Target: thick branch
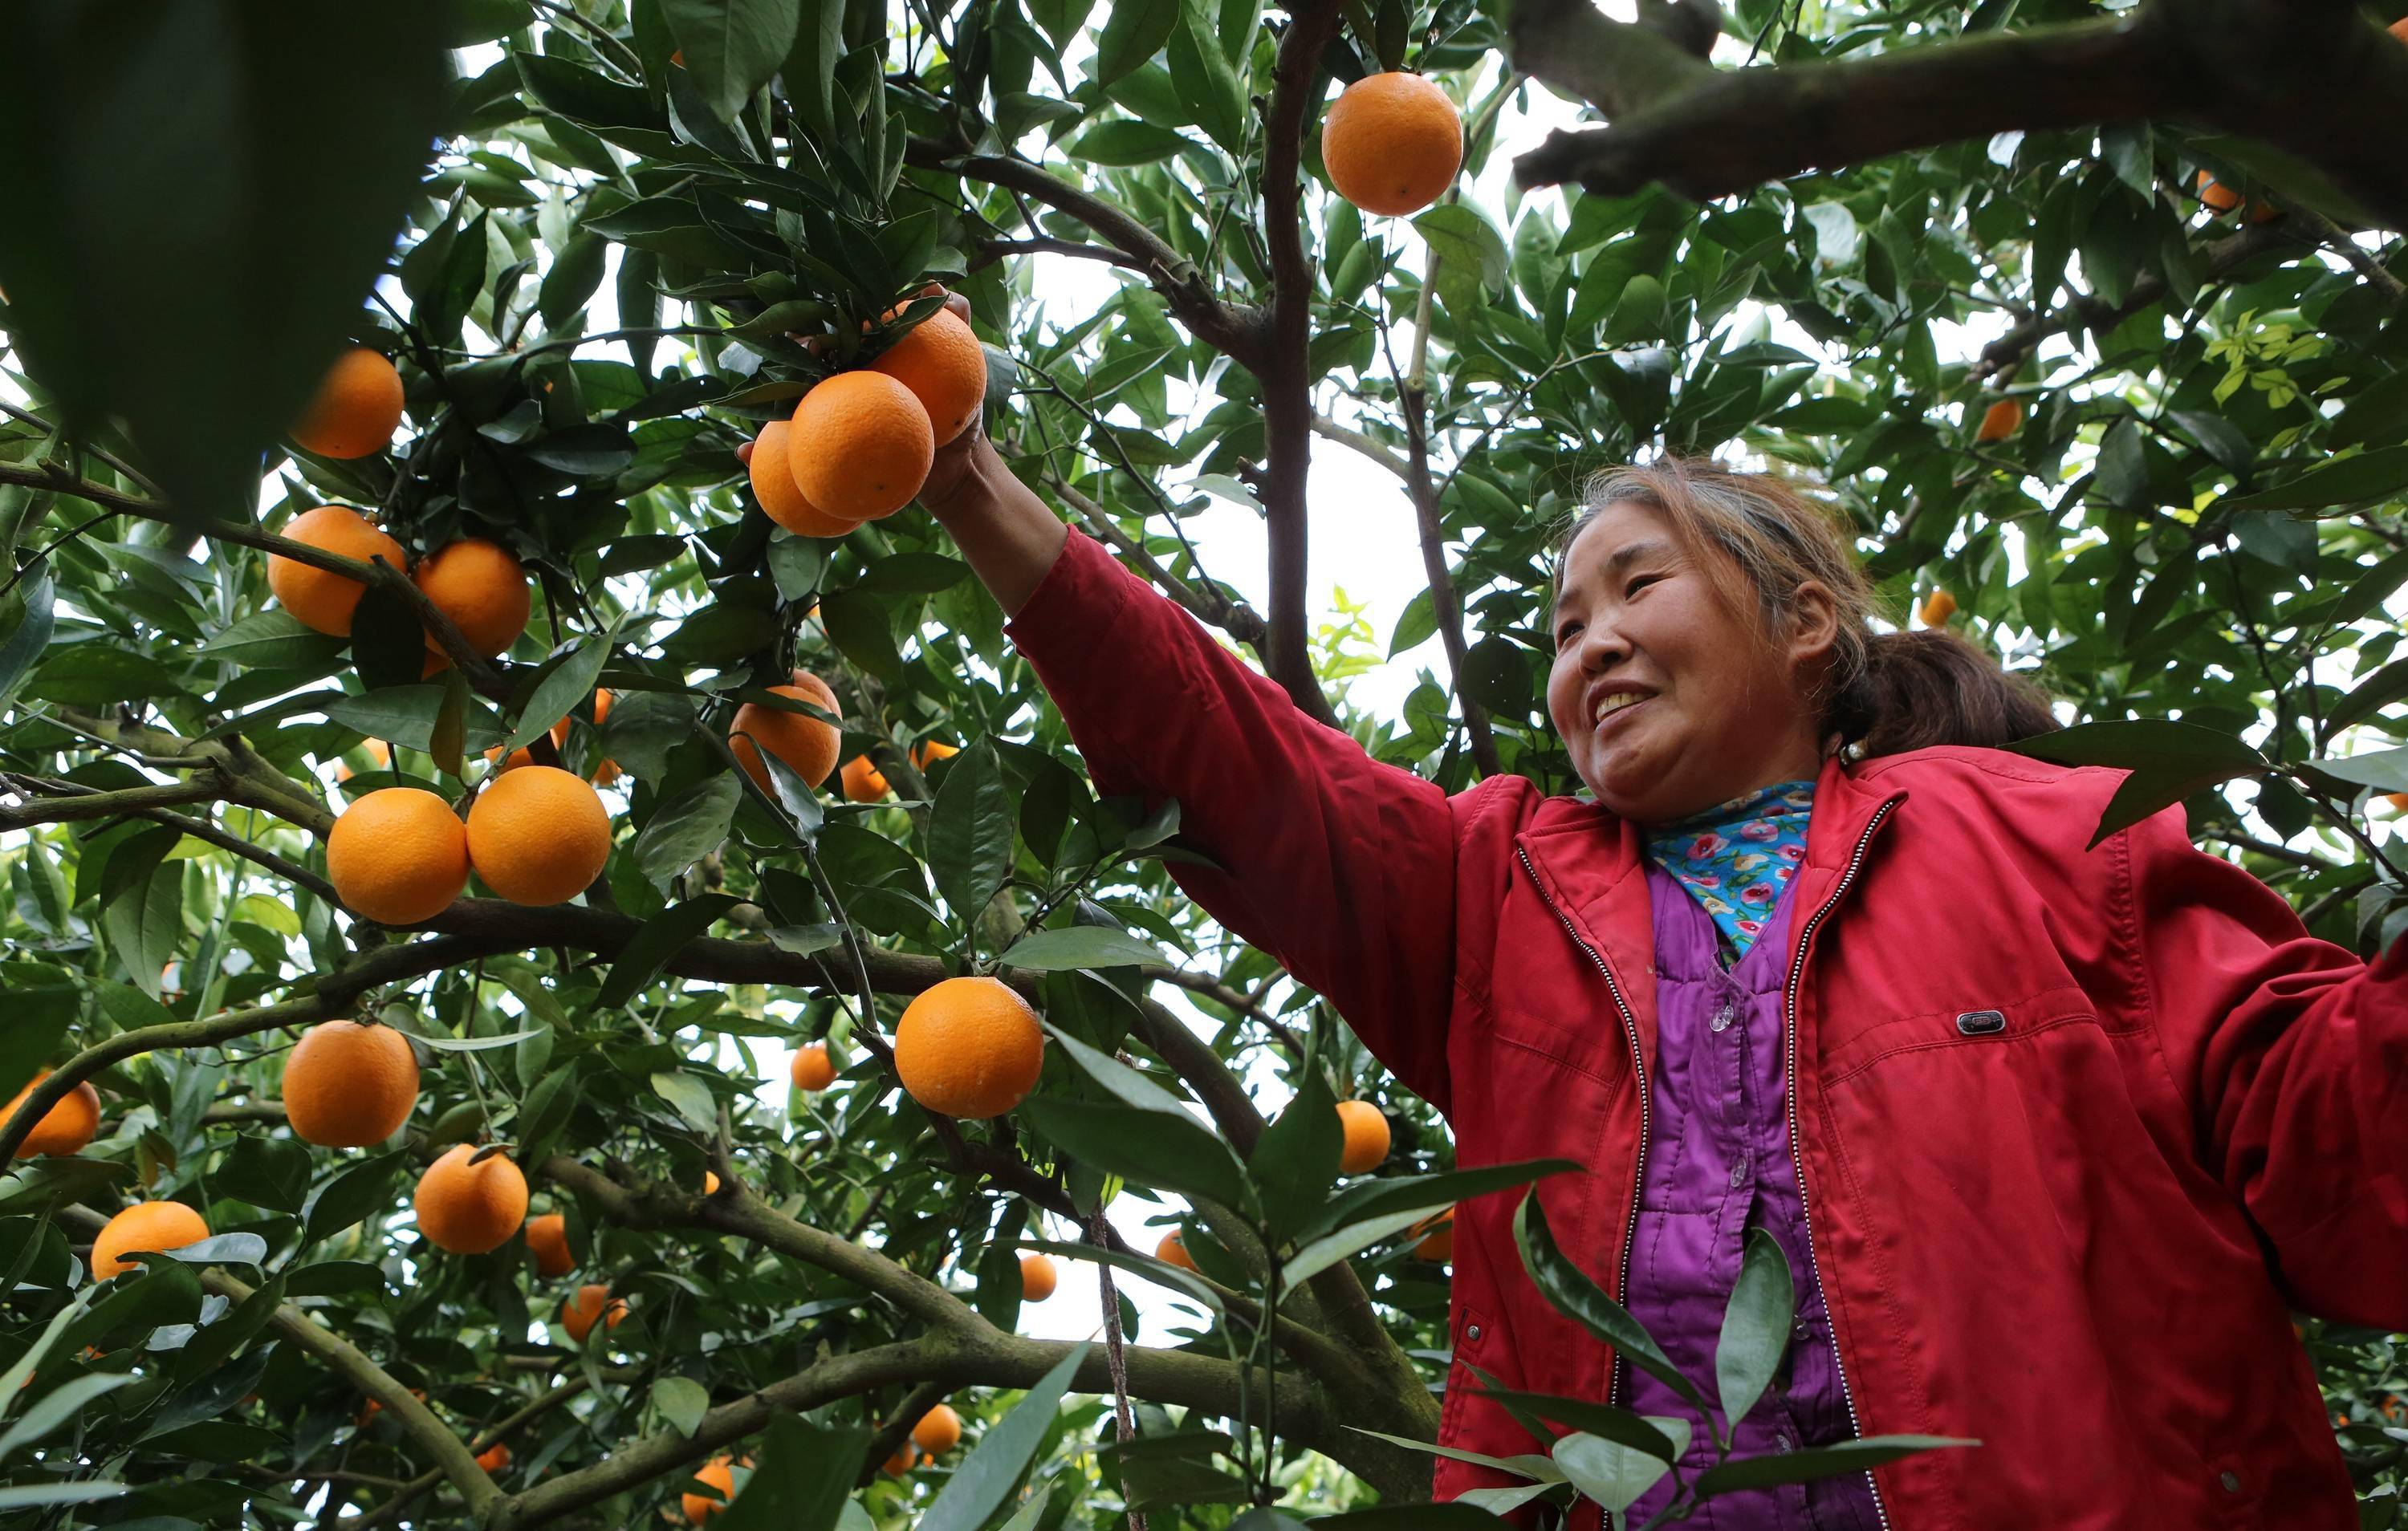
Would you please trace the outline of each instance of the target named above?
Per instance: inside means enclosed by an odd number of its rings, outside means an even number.
[[[1262,316],[1251,308],[1226,304],[1212,293],[1200,271],[1149,228],[1123,209],[1033,163],[1001,156],[953,153],[935,141],[914,138],[906,146],[906,164],[992,184],[1023,194],[1082,221],[1127,259],[1120,263],[1146,272],[1175,312],[1197,336],[1253,370],[1262,346]]]
[[[2408,226],[2408,171],[2395,149],[2408,135],[2408,52],[2388,46],[2354,7],[2157,0],[2127,18],[1996,32],[1841,62],[1713,72],[1705,79],[1664,63],[1673,90],[1649,92],[1639,82],[1668,46],[1650,31],[1588,15],[1585,0],[1527,0],[1516,8],[1512,44],[1517,65],[1594,100],[1616,119],[1611,127],[1554,135],[1514,164],[1523,186],[1577,182],[1598,194],[1624,195],[1657,180],[1690,199],[1707,200],[1814,169],[1830,170],[1912,150],[2013,130],[2039,131],[2154,119],[2178,119],[2263,139],[2315,164],[2394,226]]]
[[[1267,670],[1302,710],[1326,723],[1335,720],[1311,665],[1306,628],[1309,512],[1307,500],[1312,417],[1309,367],[1313,281],[1302,234],[1302,140],[1322,80],[1320,57],[1341,25],[1343,8],[1334,0],[1297,5],[1280,43],[1267,122],[1262,186],[1263,225],[1272,285],[1268,333],[1264,352],[1253,366],[1262,387],[1268,463],[1259,490],[1268,518],[1270,609]]]

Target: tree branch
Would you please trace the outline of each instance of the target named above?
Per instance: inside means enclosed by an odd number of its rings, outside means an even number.
[[[1346,426],[1316,411],[1312,417],[1311,427],[1315,434],[1350,448],[1402,480],[1410,481],[1410,465],[1386,446],[1358,430]]]
[[[1268,116],[1262,179],[1263,222],[1272,285],[1268,331],[1262,354],[1252,367],[1262,387],[1268,464],[1260,488],[1268,527],[1269,619],[1266,669],[1307,715],[1333,725],[1336,719],[1311,665],[1305,616],[1308,594],[1309,508],[1307,503],[1312,413],[1308,373],[1313,281],[1302,237],[1302,138],[1321,83],[1320,57],[1341,25],[1343,11],[1336,0],[1298,1],[1280,42]]]
[[[1616,120],[1607,128],[1555,134],[1514,163],[1522,186],[1576,182],[1599,194],[1625,195],[1656,180],[1692,200],[1707,200],[1814,169],[1830,170],[1919,148],[2016,130],[2047,130],[2150,119],[2178,119],[2267,140],[2314,164],[2396,227],[2408,225],[2408,173],[2395,149],[2408,135],[2408,52],[2389,46],[2354,7],[2287,7],[2262,0],[2155,0],[2128,17],[1990,33],[1840,62],[1698,73],[1661,35],[1594,15],[1585,0],[1526,0],[1515,8],[1510,43],[1517,66],[1595,102]]]
[[[1197,336],[1253,370],[1262,346],[1262,316],[1252,308],[1226,304],[1211,291],[1202,272],[1128,212],[1030,162],[999,156],[953,152],[933,140],[912,137],[906,146],[905,164],[995,185],[1030,197],[1083,222],[1125,259],[1117,263],[1145,272],[1174,311]]]
[[[2076,295],[2057,309],[2023,320],[1984,347],[1977,365],[1985,377],[1996,376],[2019,364],[2024,355],[2043,337],[2079,327],[2095,333],[2110,330],[2167,295],[2167,286],[2156,272],[2143,272],[2135,278],[2123,304],[2110,305],[2086,294]],[[2208,246],[2206,280],[2214,280],[2229,276],[2260,254],[2296,243],[2296,235],[2275,223],[2250,225]]]
[[[1219,627],[1261,654],[1265,649],[1267,630],[1260,615],[1245,603],[1228,598],[1215,586],[1193,587],[1179,579],[1147,551],[1142,542],[1122,530],[1101,505],[1048,469],[1043,479],[1050,491],[1079,513],[1086,527],[1134,563],[1176,603],[1205,622]]]

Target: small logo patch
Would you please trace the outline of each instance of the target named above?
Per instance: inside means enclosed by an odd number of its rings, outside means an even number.
[[[2008,1022],[2002,1012],[1985,1009],[1960,1013],[1956,1019],[1956,1027],[1962,1035],[1969,1037],[1992,1035],[2003,1031]]]

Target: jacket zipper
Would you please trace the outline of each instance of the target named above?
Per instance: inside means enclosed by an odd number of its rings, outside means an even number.
[[[1810,1202],[1799,1121],[1796,1073],[1797,1005],[1806,948],[1813,935],[1850,886],[1863,862],[1872,837],[1904,794],[1884,800],[1866,825],[1842,873],[1828,896],[1800,928],[1785,989],[1784,1019],[1784,1103],[1812,1277],[1818,1295],[1823,1290],[1813,1232]],[[1861,1439],[1863,1433],[1835,1335],[1831,1343],[1834,1372],[1840,1382],[1853,1437]],[[1891,1525],[1871,1470],[1864,1472],[1879,1525],[1885,1531]]]
[[[1605,980],[1620,1015],[1633,1066],[1641,1115],[1641,1129],[1633,1169],[1631,1216],[1627,1220],[1618,1258],[1614,1297],[1617,1302],[1627,1301],[1632,1241],[1650,1133],[1650,1095],[1635,1018],[1606,960],[1582,936],[1539,878],[1525,848],[1516,846],[1518,858],[1549,909],[1557,915],[1568,935],[1593,962]],[[1622,1358],[1617,1348],[1610,1366],[1608,1404],[1619,1404]],[[1612,1516],[1600,1516],[1600,1525],[1610,1524]]]

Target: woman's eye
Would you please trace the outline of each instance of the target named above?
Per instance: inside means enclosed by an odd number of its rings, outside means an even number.
[[[1581,623],[1571,622],[1564,625],[1558,629],[1555,636],[1555,646],[1559,650],[1569,646],[1578,636],[1582,629]]]
[[[1652,574],[1633,576],[1627,585],[1626,597],[1636,594],[1645,587],[1660,580],[1661,576]]]

